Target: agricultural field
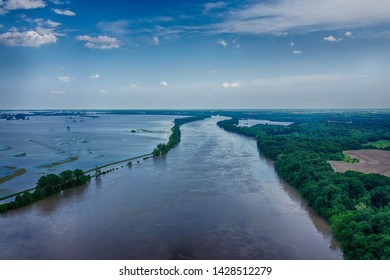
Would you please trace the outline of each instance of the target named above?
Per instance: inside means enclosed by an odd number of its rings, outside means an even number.
[[[362,150],[352,150],[343,152],[345,155],[351,158],[356,158],[360,161],[357,163],[350,163],[339,161],[329,161],[333,169],[337,172],[345,172],[349,170],[357,171],[365,173],[376,173],[381,174],[386,176],[390,176],[390,151],[379,150],[373,149],[366,149]]]

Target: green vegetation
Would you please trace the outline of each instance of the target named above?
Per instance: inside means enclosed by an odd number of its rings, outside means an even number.
[[[58,193],[65,189],[85,184],[90,180],[90,176],[85,174],[81,169],[77,169],[73,171],[67,170],[62,172],[58,175],[52,174],[45,175],[41,177],[38,181],[35,189],[31,189],[18,194],[16,196],[15,200],[11,202],[2,204],[0,206],[0,213],[5,212],[9,210],[16,209],[30,204],[36,201],[38,201],[56,193]]]
[[[359,159],[354,157],[349,156],[345,154],[344,153],[343,161],[349,163],[358,163],[359,161]]]
[[[153,151],[153,156],[158,156],[162,154],[166,154],[170,150],[180,143],[181,135],[180,126],[186,123],[205,119],[206,118],[210,116],[208,115],[205,116],[197,116],[193,117],[179,118],[174,120],[174,125],[171,129],[172,133],[170,136],[167,144],[160,143],[157,146]]]
[[[238,119],[225,120],[217,124],[225,130],[257,138],[258,150],[267,157],[275,161],[275,169],[282,178],[290,184],[298,189],[307,200],[309,204],[331,223],[333,233],[340,242],[346,259],[390,259],[390,178],[377,174],[367,174],[351,171],[336,174],[326,160],[345,160],[342,150],[350,150],[363,148],[365,143],[389,138],[390,119],[388,115],[359,118],[358,114],[352,117],[346,118],[348,122],[330,122],[326,120],[318,119],[314,121],[304,120],[301,115],[295,123],[289,126],[258,125],[251,127],[237,127]]]
[[[384,140],[382,139],[377,141],[371,142],[367,142],[369,143],[362,145],[366,148],[374,148],[379,149],[390,150],[390,140]]]

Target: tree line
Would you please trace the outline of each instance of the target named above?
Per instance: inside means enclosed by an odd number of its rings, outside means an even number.
[[[363,148],[365,143],[382,139],[387,139],[390,135],[389,129],[390,125],[389,115],[382,118],[368,119],[370,118],[359,119],[357,115],[347,121],[337,122],[331,122],[324,120],[313,122],[301,120],[289,126],[259,125],[251,127],[237,127],[238,119],[232,119],[219,122],[218,125],[225,130],[257,138],[258,151],[267,157],[275,161],[275,168],[278,174],[288,183],[298,189],[301,194],[316,211],[330,222],[334,235],[340,242],[346,259],[390,259],[390,178],[379,174],[367,174],[351,171],[343,173],[335,173],[327,160],[344,160],[343,150]]]
[[[209,117],[209,115],[201,115],[203,116],[198,116],[182,118],[178,118],[174,120],[174,125],[171,129],[172,132],[167,143],[167,144],[162,143],[158,144],[156,148],[153,151],[153,156],[157,156],[168,153],[171,149],[178,145],[181,139],[181,135],[180,126],[186,123],[202,120]]]
[[[77,169],[73,171],[71,170],[62,171],[59,175],[54,174],[50,174],[46,175],[40,177],[36,185],[36,188],[32,191],[27,191],[21,194],[17,195],[14,201],[6,203],[0,205],[0,213],[10,210],[19,208],[40,200],[66,189],[85,184],[91,179],[90,175],[86,175],[81,169]]]

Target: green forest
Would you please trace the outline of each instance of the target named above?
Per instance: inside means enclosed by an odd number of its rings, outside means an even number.
[[[382,115],[356,114],[302,115],[284,114],[282,120],[295,122],[290,126],[272,125],[257,125],[250,127],[243,127],[237,126],[240,115],[237,113],[232,119],[222,121],[217,124],[225,130],[256,138],[259,152],[275,161],[275,169],[282,178],[297,189],[313,208],[330,222],[335,237],[339,240],[346,259],[390,259],[390,178],[379,174],[367,174],[351,171],[343,173],[335,173],[327,160],[344,160],[343,150],[350,150],[367,148],[367,143],[390,139],[390,115]],[[373,148],[380,148],[374,145],[369,146]]]

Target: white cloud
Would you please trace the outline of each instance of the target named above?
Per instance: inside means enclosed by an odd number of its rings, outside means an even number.
[[[92,79],[96,79],[100,78],[100,75],[98,74],[93,74],[95,75],[91,75],[90,78]]]
[[[62,90],[51,90],[50,93],[56,95],[62,95],[66,94],[66,92]]]
[[[291,52],[294,54],[295,54],[299,55],[304,53],[300,50],[295,50]]]
[[[203,4],[204,10],[204,12],[207,12],[214,9],[219,9],[224,8],[227,4],[225,2],[221,2],[222,1],[218,2],[211,2]]]
[[[216,43],[224,47],[227,47],[228,46],[228,42],[227,41],[223,39],[219,39]]]
[[[58,39],[55,34],[51,30],[45,29],[41,29],[34,31],[33,30],[20,32],[13,28],[12,31],[0,34],[0,44],[8,46],[32,47],[39,47],[43,45],[56,43]]]
[[[235,82],[227,83],[229,82],[225,82],[222,84],[222,88],[226,89],[231,88],[240,88],[240,84],[239,82]]]
[[[53,8],[52,11],[57,14],[59,15],[70,16],[75,16],[76,14],[76,13],[70,10],[64,9]]]
[[[152,39],[153,44],[155,45],[159,45],[160,43],[159,38],[156,36],[155,35]]]
[[[32,24],[34,23],[38,26],[40,27],[49,28],[53,29],[61,25],[61,23],[53,21],[49,19],[50,20],[41,19],[43,18],[32,19],[26,16],[22,18],[24,19],[23,20],[27,22]]]
[[[67,83],[71,80],[71,77],[69,76],[59,76],[58,79],[59,80],[62,82]]]
[[[233,10],[226,12],[221,22],[213,24],[207,26],[211,33],[219,33],[268,34],[276,34],[286,32],[309,32],[321,30],[336,30],[349,27],[357,27],[390,22],[390,1],[378,0],[321,0],[317,1],[309,0],[277,0],[275,1],[262,1]]]
[[[140,85],[132,83],[131,86],[131,88],[136,89],[142,87]]]
[[[54,28],[60,26],[61,24],[62,23],[55,22],[49,19],[49,20],[46,21],[46,24],[50,27]]]
[[[120,42],[117,38],[105,36],[100,36],[94,37],[87,35],[83,35],[79,36],[76,36],[75,39],[80,41],[84,41],[86,42],[84,45],[85,47],[93,49],[109,50],[113,49],[120,48]]]
[[[42,0],[7,0],[9,1],[5,2],[5,9],[10,10],[27,9],[31,9],[42,8],[46,6],[45,2]]]
[[[333,42],[337,42],[342,40],[344,38],[337,38],[332,35],[331,35],[327,37],[322,38],[326,41]]]
[[[350,31],[346,32],[343,34],[347,37],[352,37],[352,32]]]
[[[168,85],[169,84],[165,81],[161,81],[163,82],[160,82],[160,85],[163,87],[167,87]]]
[[[291,41],[290,44],[289,42],[290,47],[294,47],[295,45],[295,43]]]
[[[106,94],[109,92],[103,89],[99,91],[101,92],[99,93]]]

